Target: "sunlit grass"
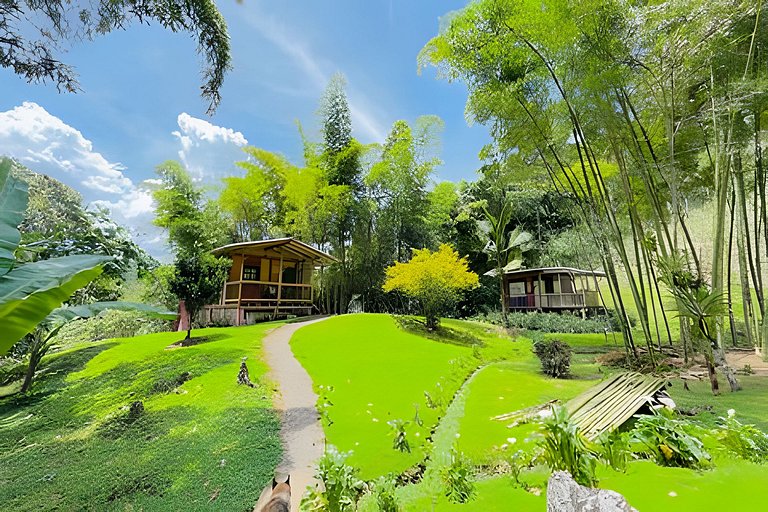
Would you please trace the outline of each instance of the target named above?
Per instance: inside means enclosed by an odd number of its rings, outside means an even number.
[[[264,324],[250,327],[198,330],[196,336],[209,336],[210,343],[166,351],[166,347],[184,336],[179,333],[166,333],[81,345],[44,360],[45,375],[35,386],[33,395],[27,398],[6,398],[0,402],[0,501],[7,510],[185,510],[212,507],[223,510],[243,510],[252,506],[262,487],[271,477],[280,456],[279,421],[271,406],[271,387],[262,380],[267,367],[260,361],[261,340],[265,332],[277,324]],[[235,384],[240,359],[247,355],[251,379],[259,384],[254,390]],[[129,419],[125,406],[141,399],[146,411],[136,419]],[[173,391],[164,385],[186,371],[192,378]]]

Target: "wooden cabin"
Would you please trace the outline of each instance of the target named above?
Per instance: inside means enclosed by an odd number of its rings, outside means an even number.
[[[205,306],[203,323],[236,325],[249,324],[259,320],[285,315],[308,315],[312,313],[314,296],[313,275],[315,269],[336,262],[335,257],[292,238],[283,238],[230,244],[213,250],[215,256],[228,256],[232,261],[228,278],[223,287],[219,304]]]
[[[505,272],[503,277],[505,298],[509,311],[572,311],[605,310],[599,291],[599,279],[605,277],[605,273],[600,271],[593,271],[564,267],[549,267],[545,268],[524,269]]]

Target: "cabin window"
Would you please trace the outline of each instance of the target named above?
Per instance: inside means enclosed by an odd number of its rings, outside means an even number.
[[[544,288],[544,293],[548,294],[552,294],[555,293],[554,286],[554,281],[552,276],[545,276],[541,279],[543,280]]]
[[[560,281],[561,293],[567,293],[569,294],[574,293],[573,281],[570,276],[560,275]]]
[[[509,282],[509,295],[512,296],[521,295],[525,295],[525,282]]]
[[[243,269],[243,280],[250,281],[260,281],[260,266],[245,266]]]

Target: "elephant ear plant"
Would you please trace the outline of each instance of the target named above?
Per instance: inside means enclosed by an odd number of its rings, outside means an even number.
[[[18,341],[33,330],[55,309],[61,306],[76,291],[89,283],[102,273],[102,264],[111,261],[111,257],[91,255],[75,255],[21,264],[15,259],[15,252],[19,247],[21,236],[18,227],[24,217],[28,201],[27,185],[11,175],[12,161],[3,158],[0,162],[0,325],[4,326],[0,340],[0,355],[5,354]]]

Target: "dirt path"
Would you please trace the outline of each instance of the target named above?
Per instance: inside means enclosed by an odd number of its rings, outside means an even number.
[[[311,378],[294,356],[289,345],[289,341],[295,331],[304,326],[325,319],[322,318],[308,321],[283,325],[269,333],[263,340],[265,360],[270,368],[268,377],[277,384],[279,393],[275,398],[275,405],[282,415],[281,436],[284,449],[283,458],[277,469],[278,475],[290,474],[292,491],[292,510],[298,511],[300,499],[308,485],[315,485],[313,465],[323,452],[324,446],[324,435],[315,406],[318,397],[313,391]]]

